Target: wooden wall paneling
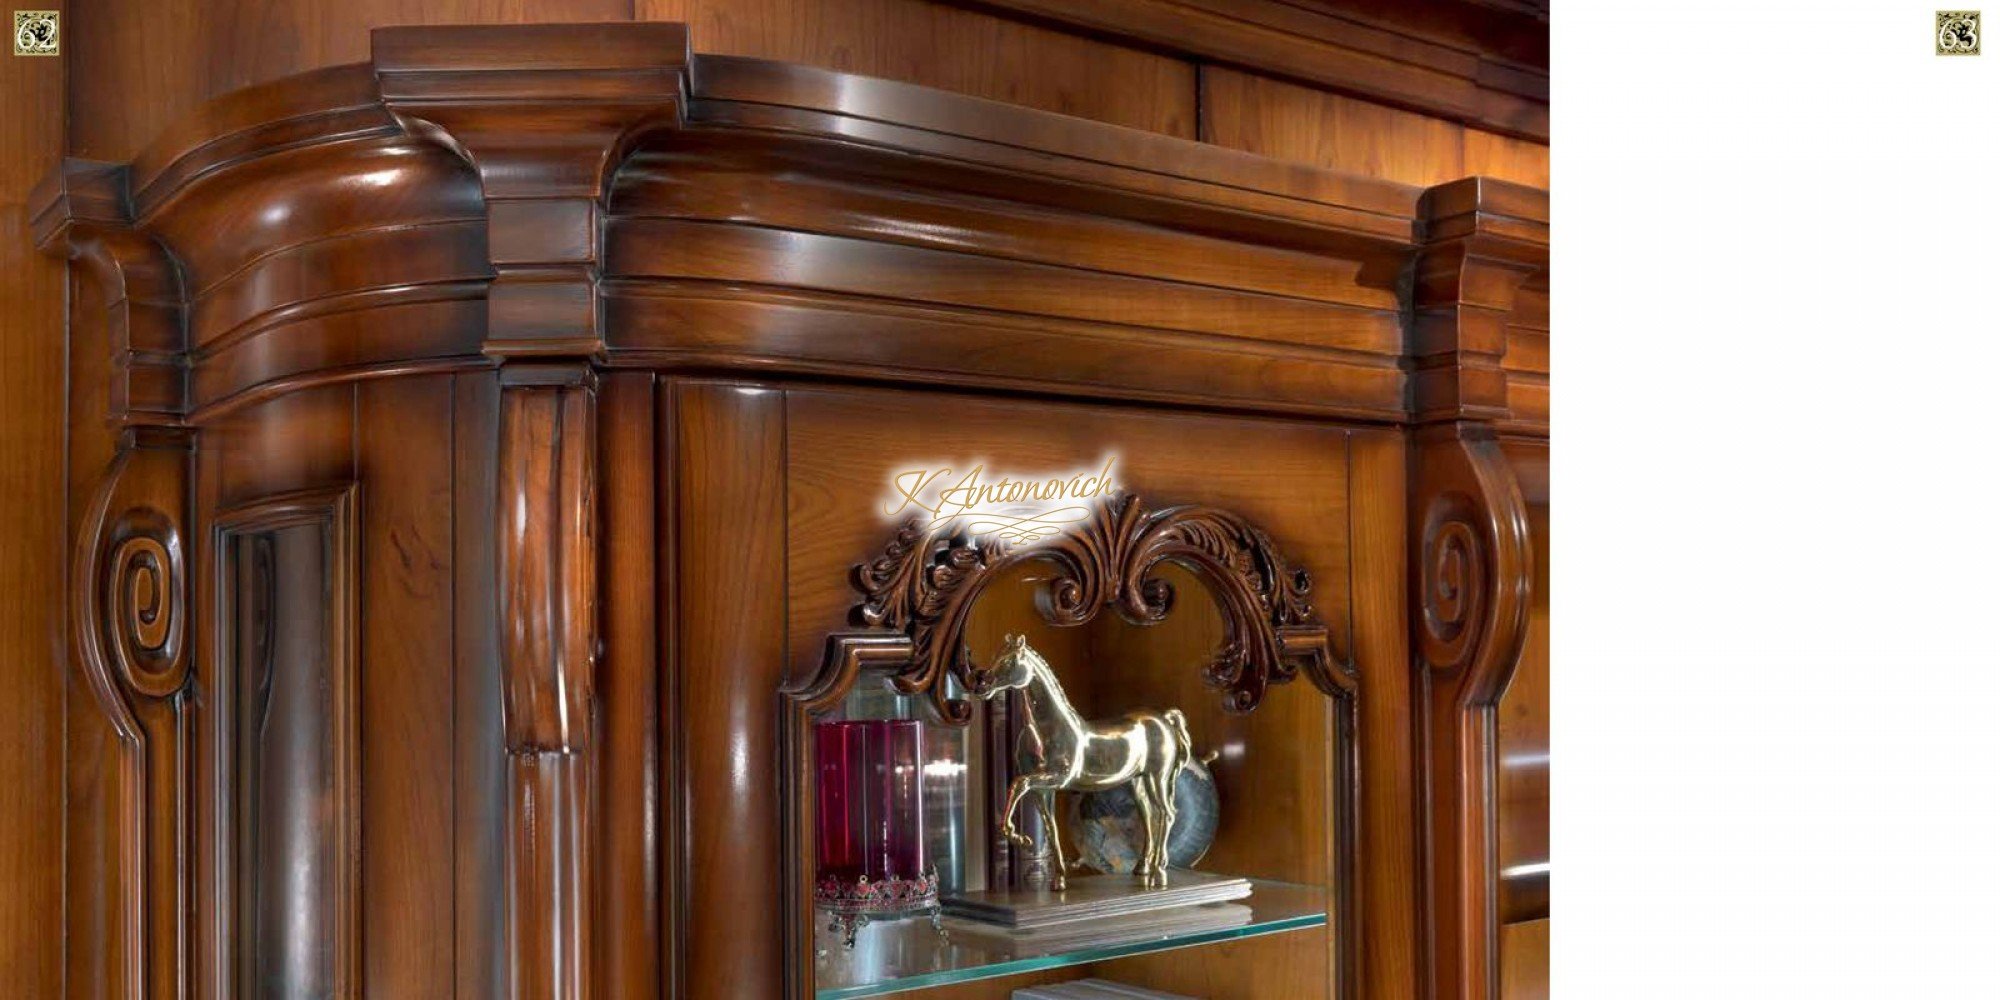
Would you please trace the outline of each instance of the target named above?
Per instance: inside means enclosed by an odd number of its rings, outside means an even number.
[[[1551,926],[1549,918],[1505,924],[1501,929],[1501,985],[1497,1000],[1547,1000],[1550,996],[1550,964]]]
[[[72,996],[115,997],[115,982],[124,962],[117,924],[115,841],[102,832],[114,828],[111,776],[115,775],[119,743],[109,717],[104,714],[76,665],[80,660],[70,614],[54,625],[65,638],[63,731],[66,775],[63,796],[63,986]],[[113,461],[119,432],[105,418],[108,408],[110,350],[108,310],[95,307],[104,292],[82,268],[72,268],[68,284],[70,302],[67,418],[67,530],[63,539],[65,562],[59,578],[67,585],[76,532],[84,521],[98,481]],[[197,469],[196,518],[202,517],[199,487],[209,476]],[[80,942],[104,942],[101,948],[84,947]]]
[[[1411,673],[1399,667],[1410,662],[1406,437],[1401,431],[1355,430],[1349,436],[1352,499],[1353,571],[1356,658],[1366,682],[1361,693],[1361,864],[1359,893],[1363,915],[1358,931],[1367,978],[1364,996],[1381,1000],[1408,995],[1423,978],[1418,896],[1411,891],[1422,879],[1416,822],[1421,813],[1422,786],[1416,747],[1417,713]]]
[[[276,4],[171,0],[136,5],[107,0],[74,0],[64,22],[65,48],[92,71],[74,75],[69,84],[70,105],[77,111],[68,149],[75,155],[104,160],[126,161],[203,101],[233,90],[291,74],[368,58],[370,30],[387,25],[622,21],[631,19],[630,0],[542,0],[526,4],[480,0],[361,0],[357,2]]]
[[[10,487],[0,493],[0,521],[13,529],[0,558],[0,662],[7,663],[0,685],[0,886],[0,963],[23,996],[56,996],[62,989],[64,970],[64,794],[67,688],[64,642],[65,508],[65,268],[61,262],[36,253],[28,226],[29,193],[64,146],[66,53],[55,57],[6,57],[0,70],[0,171],[0,300],[9,304],[0,314],[0,467],[9,470]],[[36,5],[62,12],[63,2]],[[88,469],[93,477],[104,470],[101,461]]]
[[[495,530],[498,498],[499,384],[495,372],[453,375],[452,448],[453,563],[453,678],[451,726],[455,736],[453,755],[454,970],[457,997],[501,997],[506,980],[504,835],[507,794],[506,748],[503,721]]]
[[[1187,61],[926,0],[636,0],[635,14],[641,20],[686,22],[698,51],[788,61],[902,81],[1193,139],[1197,118],[1194,68]]]
[[[1495,134],[1478,128],[1466,127],[1463,133],[1463,156],[1464,174],[1472,176],[1487,176],[1544,189],[1550,187],[1549,144]]]
[[[361,656],[364,746],[361,783],[367,838],[361,891],[371,914],[364,949],[366,995],[450,996],[455,983],[454,949],[428,934],[410,934],[409,927],[450,927],[455,913],[453,868],[439,862],[453,856],[455,747],[454,708],[454,508],[452,376],[432,375],[364,381],[355,386],[354,445],[356,478],[360,483],[360,524],[364,607]]]
[[[781,885],[778,694],[787,677],[787,642],[773,623],[786,620],[786,420],[783,392],[727,382],[677,383],[673,396],[676,527],[675,658],[671,666],[681,741],[665,786],[680,799],[684,844],[674,879],[681,894],[677,970],[687,1000],[793,996],[810,983],[786,982],[785,956],[796,953],[799,933],[810,929],[805,897],[787,898]]]
[[[663,615],[655,577],[673,565],[660,562],[658,483],[661,450],[656,439],[655,377],[650,373],[617,373],[604,378],[601,391],[600,484],[604,530],[603,658],[599,666],[600,711],[598,742],[603,749],[595,778],[601,807],[602,848],[597,852],[597,953],[594,957],[597,995],[619,998],[657,997],[660,993],[660,770],[658,764],[661,661],[656,623]]]
[[[596,805],[591,789],[599,632],[597,559],[601,530],[597,500],[596,376],[587,368],[570,365],[527,365],[502,368],[496,506],[499,517],[495,564],[501,623],[502,701],[508,772],[505,849],[507,979],[503,995],[524,1000],[569,1000],[588,996],[595,932],[592,916]]]
[[[1224,67],[1205,67],[1201,73],[1204,142],[1371,177],[1428,187],[1476,174],[1542,188],[1549,186],[1547,144],[1504,136],[1439,118]]]
[[[1223,67],[1205,67],[1202,74],[1203,141],[1271,157],[1408,184],[1432,186],[1465,176],[1461,125],[1451,122]]]
[[[1226,64],[1303,81],[1312,85],[1545,141],[1548,136],[1546,18],[1492,4],[1408,2],[1384,10],[1353,3],[1288,3],[1275,0],[1069,0],[978,0],[976,6],[1003,10],[1101,36],[1121,39],[1209,62]]]

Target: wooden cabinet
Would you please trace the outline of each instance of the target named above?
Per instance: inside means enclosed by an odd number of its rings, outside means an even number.
[[[37,236],[76,263],[94,299],[76,308],[71,375],[109,422],[72,442],[72,462],[103,464],[93,502],[74,530],[72,653],[94,701],[72,739],[69,841],[71,993],[96,996],[811,997],[814,987],[797,707],[825,693],[828,636],[855,627],[856,569],[897,537],[881,499],[898,470],[939,462],[1051,471],[1116,460],[1120,488],[1155,509],[1195,504],[1251,526],[1310,581],[1311,615],[1262,625],[1310,628],[1318,646],[1204,677],[1199,623],[1091,637],[1087,684],[1177,706],[1226,753],[1215,766],[1232,797],[1213,863],[1325,894],[1325,925],[1158,956],[1109,957],[1082,970],[1211,997],[1494,996],[1501,979],[1502,857],[1521,845],[1493,733],[1523,646],[1547,618],[1535,569],[1546,522],[1547,192],[1480,178],[1418,189],[893,82],[739,57],[693,56],[678,24],[383,29],[368,60],[220,97],[124,165],[69,161],[37,192]],[[988,998],[1050,974],[1029,973],[929,993]]]

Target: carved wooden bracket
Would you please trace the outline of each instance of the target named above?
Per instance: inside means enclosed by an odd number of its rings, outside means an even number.
[[[1484,178],[1470,178],[1428,189],[1419,210],[1425,241],[1416,263],[1413,320],[1409,353],[1414,369],[1412,419],[1420,423],[1462,419],[1503,419],[1509,416],[1507,373],[1501,364],[1508,347],[1506,325],[1520,290],[1538,275],[1547,280],[1548,242],[1548,192]]]
[[[1425,845],[1433,996],[1475,998],[1498,996],[1498,871],[1495,806],[1498,769],[1495,735],[1497,705],[1518,664],[1525,636],[1534,555],[1522,492],[1489,426],[1450,422],[1418,430],[1412,492],[1416,647],[1420,663],[1422,748],[1428,788]]]
[[[605,347],[596,285],[600,276],[604,198],[612,172],[636,138],[650,128],[677,123],[685,103],[689,42],[682,24],[490,25],[474,34],[455,28],[417,27],[378,29],[373,36],[374,63],[383,102],[412,133],[428,136],[465,156],[478,170],[486,201],[489,256],[497,274],[490,288],[487,353],[496,356],[596,355]]]
[[[108,418],[117,425],[179,425],[186,410],[186,372],[183,291],[179,270],[168,252],[152,237],[134,229],[126,189],[127,167],[69,158],[31,194],[32,224],[38,246],[46,252],[63,255],[83,267],[91,284],[101,291],[107,310],[112,364]]]
[[[184,825],[191,819],[186,691],[191,671],[191,585],[187,498],[191,435],[182,429],[128,429],[83,518],[77,535],[70,598],[78,670],[120,742],[114,790],[116,885],[106,888],[116,910],[121,962],[115,978],[127,997],[184,995],[190,969],[180,961],[159,961],[157,956],[179,954],[188,927],[189,874],[182,855]]]
[[[974,691],[982,683],[981,668],[971,662],[962,636],[972,607],[987,585],[1013,564],[1037,559],[1057,570],[1037,594],[1039,610],[1054,625],[1081,625],[1109,606],[1138,625],[1160,622],[1171,610],[1176,596],[1171,585],[1153,573],[1164,562],[1192,570],[1221,610],[1226,635],[1203,673],[1208,684],[1224,692],[1224,707],[1236,713],[1254,710],[1269,684],[1291,681],[1301,668],[1326,694],[1348,696],[1357,682],[1353,661],[1333,652],[1327,631],[1307,599],[1312,583],[1306,571],[1290,566],[1262,531],[1235,513],[1194,504],[1148,511],[1137,496],[1122,495],[1096,509],[1088,520],[1039,544],[1012,547],[992,534],[975,540],[950,522],[929,529],[915,519],[901,526],[880,557],[856,567],[854,580],[864,596],[853,617],[869,629],[830,636],[826,665],[812,689],[836,690],[851,680],[861,660],[904,661],[892,676],[901,692],[927,695],[944,719],[959,725],[970,719],[970,704],[947,697],[944,679],[951,672]]]

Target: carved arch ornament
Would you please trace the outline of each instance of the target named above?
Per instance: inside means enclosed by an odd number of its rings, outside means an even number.
[[[989,584],[1018,562],[1043,561],[1056,570],[1036,594],[1043,618],[1058,626],[1082,625],[1110,606],[1132,624],[1155,624],[1167,618],[1177,598],[1172,585],[1154,574],[1164,562],[1192,570],[1223,615],[1224,637],[1202,672],[1206,683],[1222,692],[1224,709],[1239,713],[1254,711],[1270,684],[1291,682],[1301,670],[1328,696],[1352,698],[1358,678],[1350,656],[1334,651],[1326,628],[1309,602],[1310,574],[1286,561],[1262,530],[1232,511],[1189,504],[1149,510],[1137,495],[1121,494],[1096,508],[1088,520],[1039,544],[1013,546],[993,535],[973,537],[951,522],[933,528],[916,519],[901,524],[881,555],[855,568],[854,581],[863,596],[852,617],[867,630],[832,634],[813,704],[827,703],[850,687],[863,662],[886,668],[899,692],[927,696],[943,720],[956,725],[970,721],[971,704],[948,697],[945,678],[954,674],[968,689],[979,690],[984,671],[970,660],[963,635],[973,606]]]

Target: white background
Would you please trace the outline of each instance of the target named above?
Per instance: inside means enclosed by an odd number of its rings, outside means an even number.
[[[1553,15],[1554,475],[1553,561],[1554,993],[1557,998],[2000,997],[2000,363],[2000,3],[1987,10],[1981,56],[1933,55],[1934,3],[1558,3]]]

